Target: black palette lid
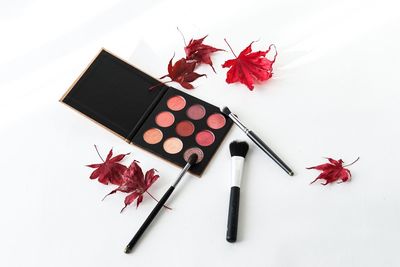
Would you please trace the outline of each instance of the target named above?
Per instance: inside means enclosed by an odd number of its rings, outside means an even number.
[[[105,50],[101,51],[80,78],[75,82],[67,93],[61,100],[65,103],[103,125],[124,138],[130,141],[141,124],[146,115],[164,94],[169,87],[161,85],[159,81],[137,69],[124,61],[114,56]]]

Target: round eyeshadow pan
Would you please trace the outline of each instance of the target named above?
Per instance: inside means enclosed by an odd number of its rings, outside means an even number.
[[[182,149],[183,148],[183,144],[181,140],[180,139],[175,137],[171,137],[171,138],[166,139],[163,145],[164,150],[168,153],[171,154],[175,154],[179,153]]]
[[[171,126],[174,122],[175,120],[174,116],[171,112],[165,111],[163,111],[158,114],[155,119],[156,124],[161,127],[167,127]]]
[[[178,135],[183,137],[187,137],[193,134],[195,127],[193,123],[187,120],[179,122],[176,126],[176,131]]]
[[[148,129],[143,135],[143,139],[149,144],[155,144],[159,143],[162,139],[163,137],[163,133],[157,128],[150,128],[152,129]]]
[[[179,95],[177,95],[168,99],[167,104],[168,108],[174,111],[179,111],[183,109],[186,105],[186,99]]]
[[[199,132],[198,132],[195,138],[197,143],[201,146],[209,146],[214,143],[215,139],[215,136],[211,131],[207,130],[203,130]]]
[[[226,122],[226,121],[225,117],[221,114],[217,113],[213,113],[215,114],[210,115],[207,120],[207,124],[210,128],[215,129],[219,129],[225,126]]]
[[[198,120],[202,119],[205,115],[206,114],[206,110],[203,105],[198,104],[194,104],[196,105],[192,105],[187,111],[187,113],[186,113],[189,118],[194,120]]]
[[[193,148],[190,148],[185,151],[183,156],[186,162],[188,161],[189,157],[193,154],[197,154],[198,158],[196,162],[197,163],[198,163],[202,161],[204,157],[204,153],[200,148],[196,147],[191,147]]]

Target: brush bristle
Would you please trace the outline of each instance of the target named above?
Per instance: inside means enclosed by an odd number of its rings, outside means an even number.
[[[190,163],[191,165],[195,164],[198,159],[198,155],[195,153],[193,153],[188,159],[187,163]]]
[[[233,141],[232,143],[231,141],[229,148],[230,146],[230,152],[231,156],[239,156],[245,158],[247,154],[249,147],[248,143],[244,141],[241,142],[237,141]]]
[[[220,108],[221,112],[228,116],[232,113],[231,112],[229,108],[225,106],[226,107],[222,107]]]

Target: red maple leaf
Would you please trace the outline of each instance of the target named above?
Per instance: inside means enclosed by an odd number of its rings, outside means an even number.
[[[123,165],[119,163],[125,156],[129,154],[120,154],[112,158],[113,154],[112,148],[109,152],[105,161],[103,159],[99,153],[96,144],[95,148],[99,156],[103,163],[86,165],[87,167],[96,168],[90,176],[90,179],[96,179],[100,182],[107,185],[109,183],[120,185],[122,181],[122,175],[127,168]]]
[[[225,40],[232,52],[236,59],[231,59],[226,61],[222,66],[224,68],[230,68],[227,73],[226,82],[229,83],[234,83],[239,82],[245,84],[252,91],[254,87],[254,81],[265,81],[272,77],[272,66],[276,59],[277,55],[276,49],[274,45],[270,45],[266,51],[261,51],[253,52],[251,47],[254,42],[251,42],[249,46],[244,49],[237,57],[228,42]],[[272,47],[274,47],[275,53],[273,60],[269,60],[269,59],[265,57],[271,50]]]
[[[344,161],[343,163],[342,159],[336,160],[335,160],[331,158],[327,158],[329,162],[330,163],[327,163],[307,168],[308,169],[315,169],[323,172],[315,179],[315,180],[311,182],[311,184],[320,179],[324,179],[326,183],[322,183],[322,185],[326,185],[334,182],[340,180],[340,182],[338,183],[349,181],[351,178],[351,173],[348,169],[344,168],[353,164],[357,161],[359,160],[359,156],[355,161],[350,164],[343,166]]]
[[[145,175],[144,175],[142,170],[137,161],[133,161],[129,167],[125,171],[122,176],[123,180],[119,187],[113,190],[108,194],[104,198],[108,196],[117,192],[118,191],[126,193],[131,193],[125,197],[125,205],[122,209],[121,212],[129,205],[137,199],[136,204],[137,208],[143,199],[143,193],[148,193],[153,199],[157,201],[147,190],[159,177],[155,169],[151,169],[147,171]]]
[[[216,48],[205,44],[203,44],[203,42],[208,35],[204,36],[203,38],[197,39],[192,39],[190,40],[188,45],[186,45],[186,42],[184,37],[182,33],[181,33],[185,44],[185,48],[184,48],[186,55],[186,59],[189,60],[194,60],[198,64],[204,63],[210,65],[214,72],[215,72],[212,61],[210,55],[212,53],[220,51],[224,51],[226,50]]]
[[[192,89],[194,88],[191,82],[195,81],[198,77],[207,76],[204,74],[199,74],[195,72],[194,71],[194,70],[196,66],[196,61],[194,60],[188,60],[184,58],[182,58],[173,64],[172,63],[173,58],[170,59],[168,66],[168,74],[161,77],[160,79],[167,77],[168,77],[172,80],[168,82],[171,82],[173,81],[178,83],[183,87],[187,89]]]

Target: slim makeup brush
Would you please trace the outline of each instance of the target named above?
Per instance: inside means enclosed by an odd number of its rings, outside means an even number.
[[[230,111],[228,107],[221,107],[221,112],[230,117],[233,121],[255,144],[271,158],[287,173],[291,176],[295,175],[294,174],[292,170],[264,143],[254,132],[250,130],[239,120],[237,116]]]
[[[130,253],[135,245],[156,216],[165,203],[172,193],[182,178],[185,174],[190,168],[192,166],[196,163],[198,159],[198,155],[194,153],[194,154],[190,155],[188,159],[186,164],[178,176],[178,177],[174,183],[170,187],[163,196],[154,208],[145,221],[139,229],[135,235],[126,247],[125,249],[125,253]]]
[[[239,212],[240,194],[240,189],[243,170],[244,162],[246,156],[249,148],[248,142],[244,142],[232,141],[229,147],[232,160],[231,183],[230,196],[229,207],[227,228],[226,239],[229,242],[236,242],[237,237],[238,221]]]

